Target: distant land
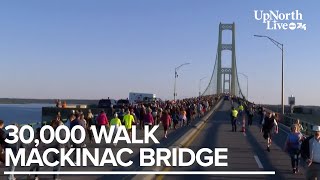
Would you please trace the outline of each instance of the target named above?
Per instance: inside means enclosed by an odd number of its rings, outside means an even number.
[[[0,104],[55,104],[56,99],[29,99],[11,98],[0,98]],[[66,101],[68,105],[69,104],[98,104],[98,101],[100,100],[94,100],[76,99],[63,99],[60,101]]]

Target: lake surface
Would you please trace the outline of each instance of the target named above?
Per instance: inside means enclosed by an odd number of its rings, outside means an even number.
[[[49,107],[56,106],[53,104],[0,104],[0,119],[5,121],[5,125],[6,125],[14,123],[23,124],[31,123],[36,122],[40,122],[42,117],[42,107]]]

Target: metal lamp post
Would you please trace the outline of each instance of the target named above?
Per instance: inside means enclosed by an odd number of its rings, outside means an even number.
[[[261,35],[254,35],[254,37],[260,37],[267,38],[279,48],[282,52],[282,87],[281,100],[282,112],[281,112],[283,116],[284,114],[284,50],[283,50],[284,48],[283,47],[284,45],[273,39],[267,36]]]
[[[179,66],[175,68],[175,74],[174,89],[174,102],[176,99],[177,94],[176,91],[176,80],[178,77],[177,71],[182,67],[182,66],[187,65],[191,63],[184,63]]]

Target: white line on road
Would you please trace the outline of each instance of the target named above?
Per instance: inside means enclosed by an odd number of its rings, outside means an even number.
[[[282,131],[287,134],[289,134],[289,132],[288,132],[279,126],[278,128]]]
[[[259,168],[262,169],[263,169],[263,166],[259,158],[257,157],[259,156],[254,155],[254,157],[257,163]]]

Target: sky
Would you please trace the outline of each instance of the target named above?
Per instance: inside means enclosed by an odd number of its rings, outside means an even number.
[[[285,101],[287,105],[287,97],[292,95],[296,97],[296,105],[320,105],[319,67],[320,15],[318,9],[320,2],[316,0],[304,1],[285,1],[271,0],[267,1],[231,0],[216,1],[210,0],[164,0],[160,1],[140,0],[131,1],[119,0],[110,1],[102,0],[89,1],[79,0],[69,0],[45,1],[35,0],[21,1],[0,1],[0,98],[54,98],[99,99],[108,97],[116,99],[128,97],[129,92],[138,92],[153,93],[163,99],[173,99],[174,68],[186,62],[191,63],[179,69],[177,83],[178,98],[193,97],[198,95],[200,78],[207,77],[201,81],[201,89],[204,90],[209,82],[213,69],[217,52],[219,23],[236,23],[236,47],[237,71],[249,76],[249,100],[259,103],[270,104],[281,104],[281,50],[265,38],[254,38],[254,34],[267,35],[284,44]],[[254,10],[289,12],[297,10],[303,14],[303,21],[307,26],[307,30],[267,30],[266,25],[254,19]],[[231,65],[230,53],[223,51],[223,65]],[[239,79],[242,89],[246,93],[246,79],[239,74]],[[231,40],[231,30],[224,33],[226,43]]]

